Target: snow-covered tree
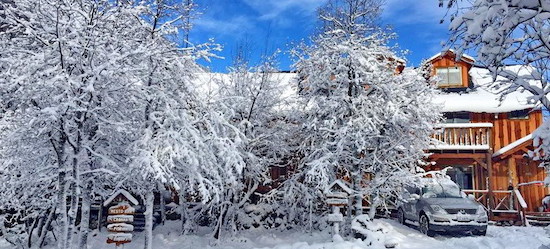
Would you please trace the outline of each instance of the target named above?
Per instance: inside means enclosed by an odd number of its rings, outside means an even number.
[[[219,237],[222,230],[234,231],[260,225],[268,227],[272,225],[270,219],[255,218],[255,212],[250,210],[267,210],[270,206],[262,202],[257,202],[259,198],[256,192],[260,186],[270,185],[271,179],[268,173],[269,167],[284,167],[286,163],[285,158],[290,154],[289,143],[291,129],[297,125],[291,121],[293,111],[287,95],[291,88],[290,81],[294,78],[289,74],[280,74],[276,67],[276,54],[264,57],[259,66],[250,66],[248,56],[249,50],[244,42],[237,49],[233,65],[230,69],[228,74],[213,74],[211,78],[205,77],[207,81],[212,81],[214,90],[210,92],[203,92],[212,108],[224,113],[234,126],[239,128],[243,133],[245,140],[239,152],[243,155],[246,165],[238,182],[223,192],[222,200],[218,205],[213,205],[218,214],[214,219],[216,228],[215,237]],[[212,209],[212,206],[204,206],[203,209]]]
[[[13,4],[3,4],[2,27],[7,29],[1,35],[2,57],[0,61],[1,108],[2,114],[0,133],[2,163],[0,167],[2,209],[20,212],[21,222],[41,223],[38,246],[42,244],[50,223],[55,211],[60,230],[56,232],[60,248],[84,248],[87,238],[90,196],[108,194],[108,188],[132,186],[151,204],[153,191],[161,184],[167,184],[180,191],[198,193],[203,202],[217,202],[221,192],[237,179],[244,166],[238,147],[242,140],[241,132],[228,121],[225,116],[198,101],[190,83],[193,74],[201,70],[194,60],[210,56],[211,44],[179,46],[184,42],[175,39],[179,30],[173,27],[183,18],[167,1],[138,2],[128,1],[49,1],[36,5],[35,1],[23,0]],[[152,205],[148,205],[147,239],[146,247],[151,249]],[[77,210],[81,210],[82,219],[78,228],[76,225]]]
[[[7,174],[11,181],[6,184],[6,189],[27,185],[40,188],[33,192],[25,192],[30,197],[25,201],[32,205],[45,201],[52,204],[41,207],[58,212],[60,228],[58,241],[61,248],[75,247],[76,221],[79,199],[88,204],[92,191],[101,191],[104,178],[110,178],[117,171],[120,148],[123,144],[125,115],[123,106],[132,102],[131,93],[136,82],[131,69],[148,49],[137,42],[141,38],[143,26],[136,22],[136,9],[132,7],[119,7],[108,1],[85,2],[61,1],[49,1],[38,5],[33,1],[19,1],[12,5],[4,6],[5,17],[1,22],[7,24],[7,30],[1,34],[3,55],[1,61],[0,84],[2,84],[3,134],[2,167],[9,170]],[[81,225],[81,243],[85,243],[88,226],[87,221],[89,208],[86,204],[81,207],[83,218]],[[27,210],[29,206],[9,206],[5,207]],[[134,23],[128,27],[121,23]]]
[[[345,178],[351,180],[355,201],[355,214],[361,214],[363,196],[370,196],[371,216],[384,199],[392,195],[395,187],[400,185],[411,176],[410,172],[424,156],[423,150],[427,148],[430,142],[429,136],[439,117],[437,110],[430,100],[434,93],[432,88],[420,74],[411,72],[399,73],[396,70],[399,63],[397,56],[386,43],[394,35],[376,27],[375,21],[378,17],[380,8],[378,1],[360,0],[329,1],[329,4],[320,10],[320,17],[323,22],[323,32],[313,40],[313,45],[304,47],[298,55],[299,59],[296,65],[300,79],[301,92],[306,101],[306,118],[304,125],[305,138],[301,146],[304,159],[296,175],[297,181],[317,189],[318,195],[332,181],[338,178]],[[311,196],[310,201],[319,197]]]
[[[543,108],[550,109],[550,103],[549,95],[550,91],[549,77],[550,73],[550,2],[546,1],[528,0],[519,1],[503,0],[494,1],[486,0],[479,0],[464,4],[459,0],[440,0],[440,5],[449,8],[451,22],[449,28],[452,34],[447,46],[455,47],[459,56],[463,51],[472,50],[477,52],[477,66],[486,67],[492,74],[495,80],[491,87],[505,98],[507,94],[517,91],[529,91],[533,96],[524,101],[538,105]],[[542,151],[550,151],[550,138],[546,131],[550,128],[550,123],[545,122],[541,128],[534,133],[537,149],[530,154],[536,159],[549,160],[548,153]],[[550,165],[544,163],[546,169],[550,173]],[[498,76],[506,80],[496,80]]]

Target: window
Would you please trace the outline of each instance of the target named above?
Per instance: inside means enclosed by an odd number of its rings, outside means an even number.
[[[436,68],[436,74],[439,78],[439,81],[437,85],[441,87],[458,86],[462,86],[462,71],[460,67],[443,67],[441,68]]]
[[[451,112],[449,113],[444,113],[445,121],[445,123],[470,123],[470,114],[467,112]]]
[[[529,117],[529,110],[525,109],[527,110],[521,110],[513,111],[509,113],[509,118],[512,119],[528,119]]]
[[[454,165],[453,168],[448,170],[447,173],[455,183],[456,183],[463,189],[472,189],[474,188],[473,179],[474,179],[473,174],[473,166],[466,166],[468,165],[460,166]]]

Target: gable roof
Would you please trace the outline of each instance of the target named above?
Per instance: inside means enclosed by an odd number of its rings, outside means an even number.
[[[427,62],[430,62],[436,59],[442,58],[443,57],[448,54],[452,54],[454,57],[456,54],[455,50],[451,49],[448,50],[444,51],[438,53],[431,57],[427,59]],[[473,57],[466,54],[462,54],[462,55],[460,58],[460,60],[469,64],[471,64],[475,63],[475,59]]]
[[[497,151],[492,155],[493,158],[502,159],[503,159],[528,146],[532,145],[533,134],[530,134],[513,142],[503,147]]]
[[[115,191],[108,199],[104,201],[103,206],[107,206],[118,196],[122,194],[126,199],[132,203],[132,204],[137,205],[139,204],[138,200],[125,190],[121,189]]]
[[[348,184],[343,181],[339,179],[340,180],[336,180],[330,184],[325,188],[325,194],[333,192],[333,190],[332,189],[336,187],[341,189],[347,193],[349,195],[350,195],[354,192],[353,191],[348,185]]]

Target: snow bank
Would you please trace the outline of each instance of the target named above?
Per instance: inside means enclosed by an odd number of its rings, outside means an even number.
[[[386,247],[380,244],[369,246],[366,241],[344,237],[344,241],[333,242],[329,231],[311,233],[297,230],[285,231],[254,229],[242,232],[236,235],[224,234],[224,238],[218,241],[212,238],[209,230],[200,230],[196,232],[200,235],[187,235],[181,236],[179,228],[182,224],[177,221],[170,221],[164,226],[157,227],[154,231],[154,247],[165,249],[194,249],[198,248],[211,249],[326,249],[382,249]],[[396,248],[401,249],[522,249],[536,249],[542,246],[550,246],[550,238],[542,227],[505,227],[489,226],[487,236],[446,236],[439,235],[433,238],[421,234],[416,228],[402,225],[393,220],[375,220],[375,224],[383,228],[398,244]],[[100,249],[112,249],[113,245],[106,244],[105,240],[107,233],[103,232],[89,237],[89,248]],[[125,249],[143,249],[143,233],[135,233],[131,243],[125,245]],[[13,248],[10,244],[0,239],[0,249]]]

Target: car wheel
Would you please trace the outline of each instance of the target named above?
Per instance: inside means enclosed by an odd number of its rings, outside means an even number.
[[[486,236],[486,230],[475,230],[471,233],[473,233],[473,235],[480,236]]]
[[[405,223],[405,219],[403,210],[400,207],[398,210],[398,219],[399,223],[404,225]]]
[[[424,234],[431,237],[435,235],[435,233],[434,232],[430,230],[429,225],[429,221],[428,217],[424,214],[422,214],[419,220],[419,230]]]

